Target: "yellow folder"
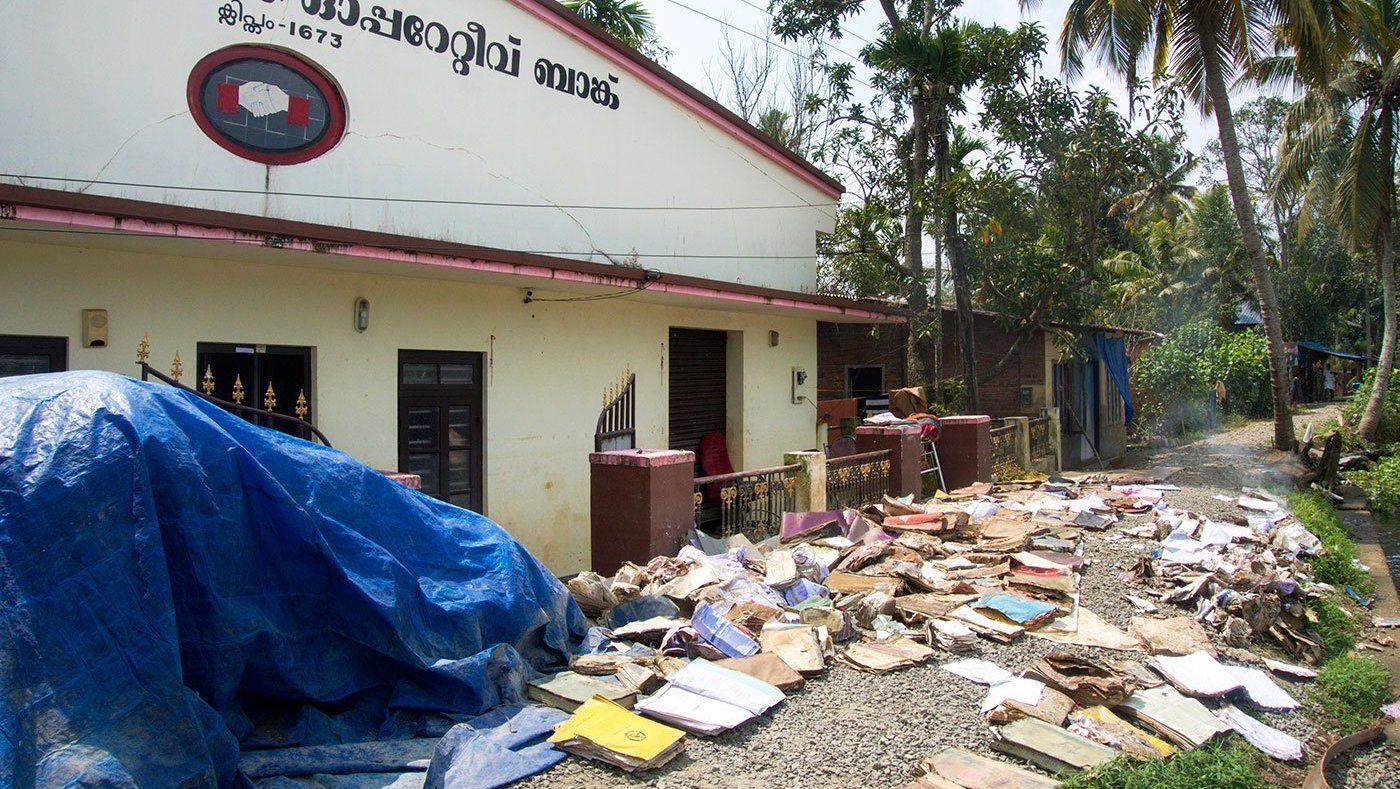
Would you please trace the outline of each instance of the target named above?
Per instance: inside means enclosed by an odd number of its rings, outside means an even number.
[[[559,725],[549,739],[550,743],[561,743],[578,738],[585,739],[602,748],[642,761],[651,761],[685,737],[682,731],[644,718],[601,696],[594,696],[582,704],[569,719]]]

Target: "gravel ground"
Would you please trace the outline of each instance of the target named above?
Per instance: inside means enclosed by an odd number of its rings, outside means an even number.
[[[686,753],[661,770],[637,774],[572,757],[552,769],[517,785],[523,787],[606,787],[629,785],[682,789],[690,787],[895,787],[911,781],[919,758],[955,744],[1000,759],[990,748],[991,730],[978,710],[987,688],[938,669],[956,656],[941,653],[926,665],[884,675],[866,674],[836,663],[764,717],[717,737],[688,736]],[[1166,494],[1170,506],[1216,517],[1242,513],[1233,503],[1216,500],[1213,495],[1238,496],[1240,486],[1278,483],[1288,456],[1268,449],[1272,428],[1264,421],[1188,445],[1129,457],[1133,467],[1165,474],[1184,490]],[[1107,540],[1111,532],[1085,534],[1085,555],[1093,561],[1083,574],[1080,600],[1107,622],[1124,629],[1135,611],[1117,574],[1132,565],[1148,546],[1142,539]],[[1056,648],[1089,657],[1147,659],[1145,654],[1061,645],[1027,635],[1006,646],[979,639],[976,650],[957,657],[978,656],[1017,673]],[[1394,746],[1372,746],[1341,759],[1328,776],[1336,787],[1395,787],[1400,765]],[[1322,743],[1312,741],[1318,734],[1308,712],[1270,713],[1245,708],[1264,722],[1307,742],[1309,762],[1317,760]],[[1281,765],[1268,778],[1282,785],[1301,785],[1303,771]],[[1299,418],[1299,431],[1307,420],[1319,423],[1335,413],[1335,405],[1312,410]],[[1301,701],[1307,698],[1308,684],[1279,680],[1280,685]],[[1271,645],[1257,644],[1254,651],[1288,661]],[[1121,525],[1133,526],[1143,520],[1129,516]]]

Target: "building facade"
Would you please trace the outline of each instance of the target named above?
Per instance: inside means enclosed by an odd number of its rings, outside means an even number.
[[[134,0],[118,4],[0,2],[9,23],[0,70],[16,77],[0,101],[0,370],[103,369],[132,374],[137,346],[148,337],[152,365],[165,370],[179,353],[185,385],[199,386],[209,374],[216,396],[230,399],[239,383],[248,402],[295,414],[299,404],[336,446],[375,467],[421,474],[428,492],[493,517],[560,574],[586,568],[589,552],[588,463],[601,406],[633,375],[636,446],[675,447],[704,432],[723,432],[736,467],[775,464],[783,452],[813,446],[815,385],[794,374],[816,369],[817,321],[892,322],[890,312],[815,295],[815,234],[831,229],[841,186],[664,70],[548,0],[489,0],[467,6],[450,0]]]

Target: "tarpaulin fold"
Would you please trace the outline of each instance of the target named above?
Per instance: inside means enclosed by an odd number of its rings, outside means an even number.
[[[0,680],[6,693],[0,713],[0,785],[85,783],[118,786],[233,785],[239,745],[315,745],[413,734],[412,716],[423,714],[471,715],[522,698],[522,683],[534,670],[561,667],[584,630],[583,616],[563,586],[515,540],[489,519],[408,490],[341,452],[251,425],[184,391],[96,371],[0,379]]]

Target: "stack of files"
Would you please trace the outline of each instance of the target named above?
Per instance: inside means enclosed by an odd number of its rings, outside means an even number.
[[[684,668],[668,677],[668,684],[655,694],[636,703],[635,710],[698,735],[712,735],[734,728],[763,713],[785,698],[784,693],[774,686],[745,674],[720,667],[698,657]]]
[[[1199,747],[1215,737],[1230,730],[1231,726],[1223,722],[1197,700],[1183,696],[1168,684],[1154,688],[1137,689],[1119,707],[1131,716],[1158,733],[1165,739],[1184,749]]]
[[[570,671],[566,671],[552,675],[548,675],[527,684],[526,691],[528,698],[566,712],[572,712],[589,699],[595,696],[604,697],[624,708],[632,709],[636,698],[636,691],[616,681],[611,681]]]
[[[672,728],[641,717],[602,697],[595,697],[583,703],[571,717],[559,725],[548,741],[557,747],[575,755],[608,763],[630,772],[659,768],[684,751],[684,733]]]

